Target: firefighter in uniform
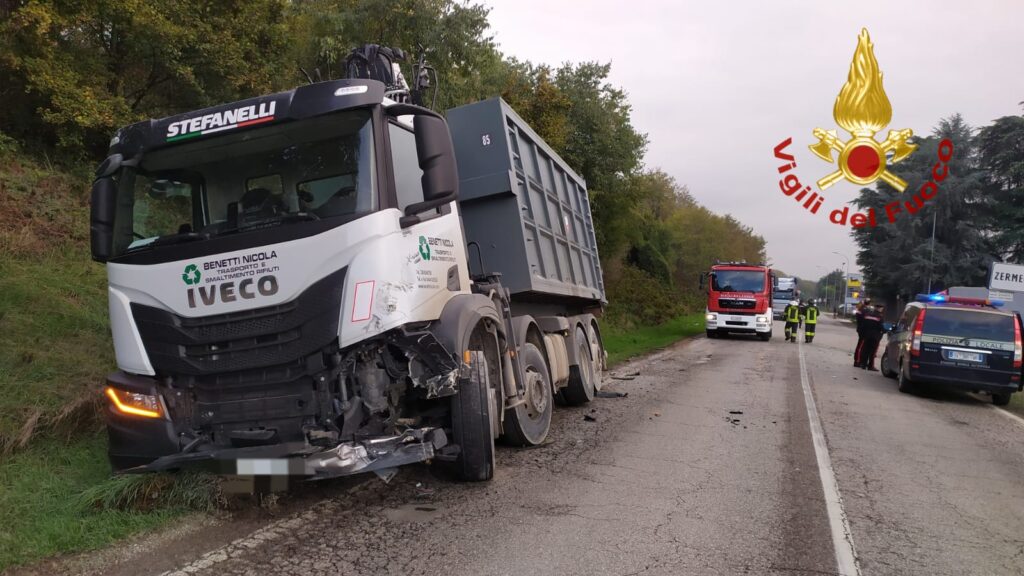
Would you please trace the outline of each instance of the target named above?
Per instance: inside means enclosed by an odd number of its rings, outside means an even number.
[[[809,301],[805,311],[805,342],[810,343],[813,341],[819,311],[813,299]]]
[[[788,304],[784,311],[785,325],[785,336],[787,341],[796,342],[799,323],[799,304],[795,299]]]

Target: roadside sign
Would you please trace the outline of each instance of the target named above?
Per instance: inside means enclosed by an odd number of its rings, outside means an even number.
[[[1013,292],[1008,291],[996,290],[991,290],[990,288],[988,298],[994,300],[1000,300],[1006,302],[1013,302]]]
[[[1024,292],[1024,266],[1010,264],[999,262],[993,262],[991,266],[988,286],[990,290],[995,290],[1015,292]]]

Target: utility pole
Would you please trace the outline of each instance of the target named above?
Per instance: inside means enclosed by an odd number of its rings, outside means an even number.
[[[848,257],[841,253],[834,251],[833,254],[841,256],[844,260],[843,297],[842,301],[844,306],[845,304],[846,296],[848,288],[848,267],[849,261]],[[844,315],[845,317],[845,310]]]
[[[934,257],[937,211],[933,205],[933,224],[931,234],[931,240],[929,264],[929,271],[927,291],[928,295],[932,293],[933,262]]]

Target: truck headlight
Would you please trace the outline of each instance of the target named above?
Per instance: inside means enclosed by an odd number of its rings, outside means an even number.
[[[763,316],[756,316],[755,321],[758,323],[766,323],[768,322],[768,318],[769,317],[761,315]]]
[[[164,418],[163,404],[158,396],[125,391],[108,386],[105,390],[105,394],[117,411],[124,414],[149,418]]]
[[[713,313],[707,313],[706,316],[706,320],[709,321],[715,321],[717,318],[717,314]]]

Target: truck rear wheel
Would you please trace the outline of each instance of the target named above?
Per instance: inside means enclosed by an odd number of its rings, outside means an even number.
[[[1004,406],[1008,405],[1011,399],[1011,392],[1006,392],[1004,393],[992,393],[991,395],[993,404],[997,406]]]
[[[594,397],[595,392],[594,375],[594,366],[591,349],[585,333],[581,328],[577,327],[575,333],[578,366],[570,367],[570,375],[568,385],[561,392],[563,399],[567,405],[576,406],[590,402]]]
[[[553,406],[553,398],[549,372],[545,359],[538,348],[533,343],[525,343],[520,350],[519,356],[526,387],[525,402],[507,410],[503,436],[510,444],[518,446],[537,446],[545,440],[550,426]]]
[[[486,481],[493,477],[495,462],[494,438],[492,432],[492,411],[494,410],[487,359],[484,351],[470,351],[470,378],[462,382],[459,391],[452,399],[452,420],[453,440],[460,448],[454,466],[457,479],[464,481]]]

